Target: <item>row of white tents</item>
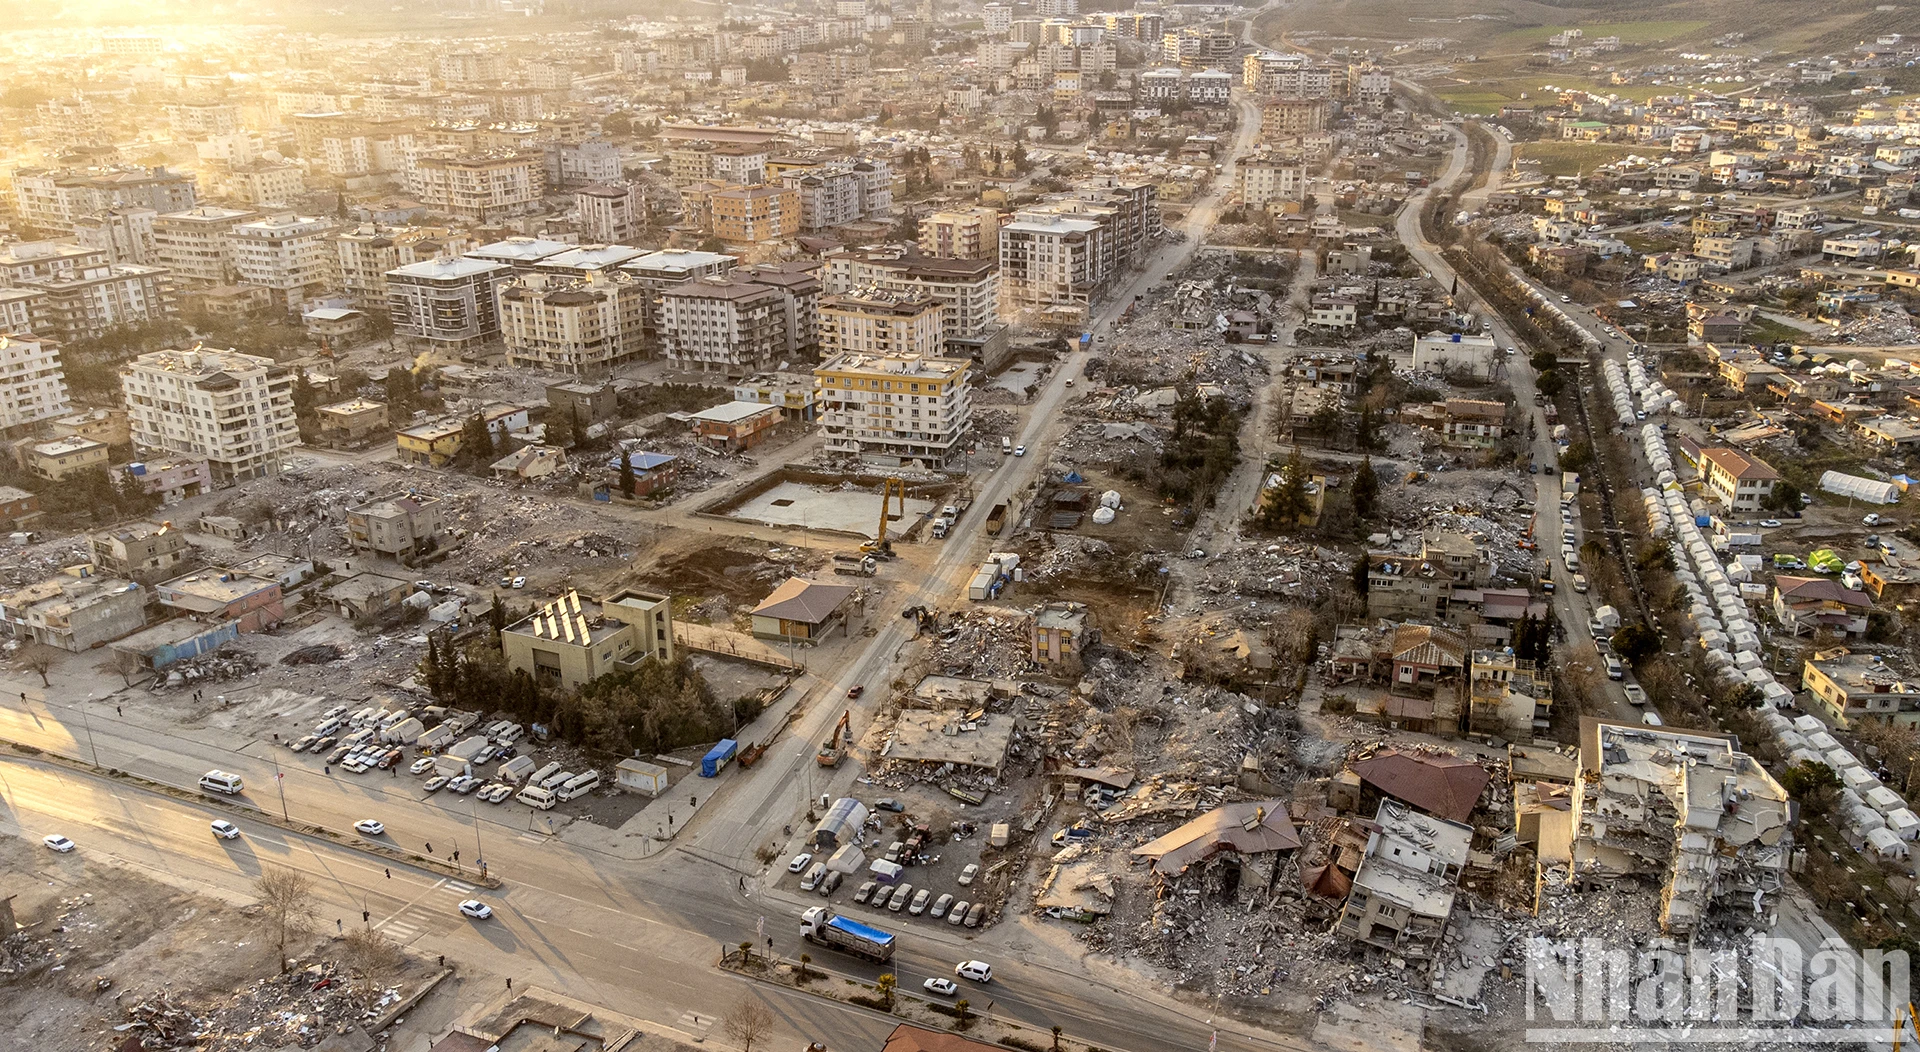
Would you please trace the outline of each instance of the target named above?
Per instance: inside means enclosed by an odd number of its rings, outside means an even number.
[[[1905,858],[1908,844],[1920,839],[1920,818],[1897,792],[1881,784],[1865,765],[1838,742],[1817,718],[1807,714],[1790,721],[1780,709],[1792,703],[1792,692],[1765,667],[1758,630],[1746,604],[1745,594],[1765,595],[1763,586],[1748,584],[1753,568],[1737,559],[1725,566],[1698,524],[1702,509],[1689,504],[1674,474],[1664,431],[1655,423],[1639,425],[1641,443],[1658,485],[1641,490],[1651,534],[1666,539],[1675,561],[1676,576],[1688,592],[1687,618],[1714,674],[1723,684],[1743,683],[1755,688],[1767,702],[1760,714],[1790,765],[1807,762],[1829,765],[1842,779],[1841,820],[1853,837],[1884,859]],[[1635,398],[1648,414],[1673,394],[1648,379],[1639,361],[1631,361],[1625,370],[1609,359],[1602,370],[1623,429],[1630,432],[1639,421],[1634,411]]]

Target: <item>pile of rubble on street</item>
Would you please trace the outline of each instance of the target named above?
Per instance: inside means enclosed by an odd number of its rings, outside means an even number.
[[[402,997],[397,987],[370,989],[327,964],[314,964],[286,975],[260,979],[215,1004],[203,1007],[178,1004],[163,991],[125,1002],[127,1021],[113,1029],[139,1038],[141,1048],[148,1050],[197,1047],[212,1051],[309,1048],[334,1035],[345,1035],[370,1024]]]

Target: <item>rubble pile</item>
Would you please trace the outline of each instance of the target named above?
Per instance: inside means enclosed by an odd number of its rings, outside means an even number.
[[[84,535],[69,535],[56,539],[20,546],[9,543],[4,547],[5,557],[0,560],[0,583],[7,592],[40,581],[67,567],[92,562],[92,557]]]
[[[1022,563],[1027,581],[1038,582],[1061,577],[1083,580],[1095,569],[1103,571],[1111,568],[1102,564],[1113,557],[1113,547],[1103,540],[1066,533],[1055,532],[1041,535],[1051,540],[1049,544],[1025,555]]]
[[[1033,667],[1029,656],[1031,649],[1025,620],[1020,614],[963,609],[946,618],[934,639],[931,653],[934,666],[946,675],[983,679],[1007,678],[1023,674]]]
[[[1275,542],[1257,548],[1237,544],[1208,556],[1194,585],[1196,590],[1215,596],[1241,600],[1250,596],[1283,598],[1300,604],[1315,605],[1333,594],[1352,559],[1316,545]],[[1265,626],[1269,620],[1263,615],[1277,610],[1238,604],[1233,612],[1242,623]]]
[[[196,1044],[212,1052],[262,1048],[311,1047],[336,1034],[345,1034],[376,1020],[383,1010],[400,999],[398,987],[366,989],[329,963],[315,964],[290,974],[258,980],[201,1013],[198,1032],[178,1044]],[[131,1005],[128,1015],[133,1016],[145,1005],[166,1004],[162,998]],[[149,1049],[172,1047],[147,1040],[143,1042]]]
[[[1095,411],[1104,421],[1073,424],[1062,437],[1055,451],[1056,458],[1072,463],[1137,466],[1158,463],[1162,456],[1167,436],[1166,429],[1153,423],[1120,418],[1131,415],[1145,415],[1131,399],[1137,389],[1127,388]]]
[[[169,665],[165,676],[155,677],[150,689],[156,693],[239,679],[255,674],[265,667],[257,657],[245,649],[227,645],[216,652]]]

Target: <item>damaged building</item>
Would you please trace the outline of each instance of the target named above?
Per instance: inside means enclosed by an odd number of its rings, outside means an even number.
[[[1587,718],[1582,721],[1580,775],[1574,786],[1572,810],[1577,825],[1570,872],[1581,888],[1604,888],[1624,877],[1643,878],[1661,884],[1659,924],[1669,934],[1693,932],[1710,910],[1723,907],[1749,913],[1764,926],[1784,883],[1791,851],[1787,791],[1750,756],[1737,750],[1734,740],[1715,735],[1646,727]]]
[[[1382,800],[1370,827],[1364,854],[1336,928],[1351,939],[1415,959],[1431,959],[1440,949],[1457,893],[1460,875],[1467,862],[1473,831],[1466,825],[1422,814],[1394,800]]]

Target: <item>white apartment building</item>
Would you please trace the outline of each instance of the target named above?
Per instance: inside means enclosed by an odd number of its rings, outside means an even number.
[[[974,207],[969,209],[937,212],[922,218],[919,229],[919,247],[924,254],[931,257],[957,259],[994,259],[998,254],[1000,216],[997,210],[986,207]]]
[[[849,353],[908,358],[938,357],[944,340],[941,305],[932,298],[870,287],[843,294],[826,296],[820,302],[820,342],[822,358],[832,358]]]
[[[1108,274],[1100,259],[1105,253],[1101,246],[1103,231],[1100,222],[1063,215],[1023,213],[1000,229],[1001,314],[1007,318],[1028,311],[1067,307],[1084,310]]]
[[[367,310],[386,310],[389,306],[387,273],[396,268],[459,253],[471,246],[471,238],[442,227],[385,227],[370,223],[330,235],[336,284],[361,308]]]
[[[6,434],[41,421],[61,417],[70,411],[59,346],[52,341],[29,336],[0,334],[0,434]]]
[[[815,369],[816,409],[825,432],[827,452],[857,455],[895,465],[942,466],[953,459],[971,425],[973,407],[969,382],[969,359],[924,356],[912,357],[841,354]]]
[[[277,304],[289,311],[297,311],[309,297],[325,291],[332,283],[333,250],[328,241],[335,228],[332,219],[285,214],[238,224],[231,229],[235,268],[244,282],[273,290]]]
[[[918,255],[892,245],[868,248],[835,250],[822,258],[822,285],[828,295],[838,295],[869,287],[900,295],[929,297],[939,303],[947,356],[983,358],[986,347],[1004,329],[1000,317],[999,268],[994,259],[941,259]]]
[[[157,215],[152,209],[139,206],[118,206],[102,212],[79,217],[75,223],[75,235],[80,244],[106,252],[110,263],[156,264],[155,232],[154,226]]]
[[[778,357],[785,353],[789,344],[787,296],[781,289],[750,281],[710,278],[677,285],[662,292],[659,301],[660,336],[665,357],[701,371],[723,372],[731,379],[768,371]]]
[[[158,453],[206,459],[217,483],[262,477],[279,471],[284,453],[300,444],[293,403],[293,377],[291,371],[268,358],[231,351],[167,350],[142,355],[120,369],[123,392],[134,445],[146,455]]]
[[[260,218],[257,212],[213,206],[201,206],[192,209],[158,215],[154,220],[155,255],[157,264],[168,269],[177,280],[214,285],[229,284],[236,278],[231,233],[234,226]]]
[[[259,207],[290,204],[306,192],[305,171],[296,165],[259,160],[234,167],[226,178],[232,195],[243,202]]]
[[[613,143],[600,139],[588,139],[577,142],[554,142],[546,145],[544,155],[546,185],[556,191],[617,182],[623,177],[623,167],[618,149]]]
[[[647,216],[644,194],[637,184],[600,184],[586,187],[575,192],[574,203],[583,237],[589,241],[604,244],[625,244],[637,238]]]
[[[520,275],[502,284],[497,291],[499,324],[509,364],[582,376],[599,375],[644,353],[642,314],[648,291],[632,275],[606,268],[573,279],[547,274]]]
[[[1243,204],[1254,207],[1262,207],[1272,201],[1303,201],[1307,183],[1307,172],[1304,164],[1266,160],[1250,160],[1242,163],[1237,170],[1240,196]]]
[[[396,268],[386,274],[390,315],[396,334],[410,339],[423,348],[458,354],[487,344],[499,336],[497,288],[514,273],[508,264],[465,257],[442,257]]]
[[[637,277],[649,293],[642,322],[648,334],[657,335],[660,330],[661,297],[667,290],[687,282],[725,274],[735,268],[737,257],[724,254],[681,249],[664,249],[637,258],[622,265],[621,270]]]
[[[172,173],[163,168],[128,167],[72,170],[19,169],[11,173],[18,217],[25,226],[48,232],[65,233],[73,230],[76,219],[120,206],[146,207],[163,214],[190,208],[196,203],[194,177]]]
[[[1005,34],[1011,30],[1013,10],[1011,4],[991,3],[983,6],[982,10],[985,32],[990,35]]]
[[[532,154],[507,154],[496,156],[419,157],[414,160],[409,180],[413,196],[431,210],[472,222],[485,223],[527,213],[540,205],[546,186],[544,157]]]
[[[230,103],[208,102],[169,103],[163,107],[174,137],[183,140],[196,140],[214,136],[230,135],[243,130],[238,107]]]
[[[892,170],[885,161],[860,160],[816,165],[781,173],[781,184],[796,191],[799,197],[802,231],[813,233],[860,221],[889,219],[892,209]]]
[[[98,264],[25,283],[28,287],[44,293],[41,330],[64,342],[99,337],[114,327],[166,320],[174,313],[166,269],[135,264]]]

